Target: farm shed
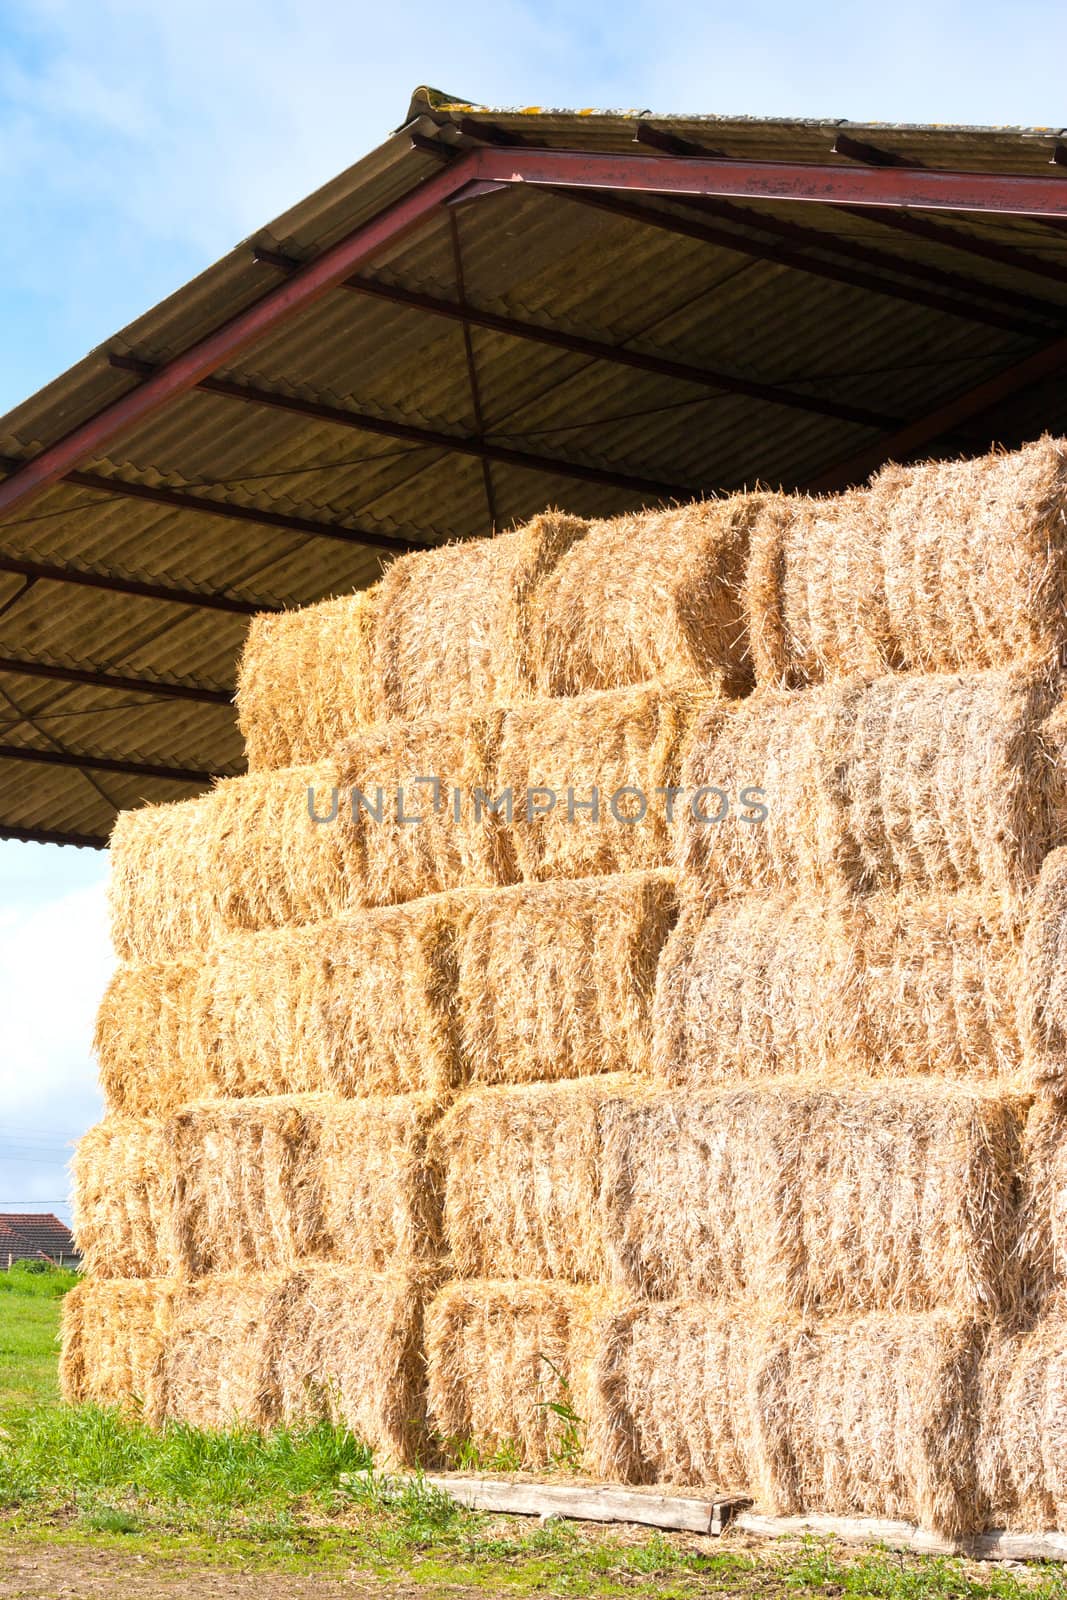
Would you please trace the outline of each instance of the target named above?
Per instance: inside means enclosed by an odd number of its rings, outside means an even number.
[[[902,1519],[947,1542],[1005,1527],[1067,1543],[1064,1458],[1067,846],[1067,414],[1055,379],[1064,360],[1062,148],[1043,133],[485,111],[421,90],[395,138],[11,418],[0,513],[13,538],[3,674],[22,743],[0,750],[21,785],[8,832],[100,844],[111,822],[111,927],[120,962],[96,1025],[107,1112],[75,1156],[75,1223],[88,1274],[64,1307],[64,1392],[206,1427],[329,1416],[403,1465],[494,1459],[741,1494],[763,1515]]]
[[[252,613],[301,605],[371,582],[394,554],[508,527],[551,505],[588,518],[755,485],[835,489],[862,480],[886,459],[967,454],[1067,430],[1067,279],[1067,151],[1054,130],[865,126],[844,122],[487,109],[424,88],[416,90],[401,128],[369,156],[260,232],[0,421],[0,697],[0,834],[103,846],[118,809],[190,795],[244,766],[232,704],[235,662]]]

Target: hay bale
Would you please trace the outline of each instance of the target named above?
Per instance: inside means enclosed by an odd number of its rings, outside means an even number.
[[[981,1416],[977,1456],[978,1481],[992,1526],[1030,1531],[1054,1529],[1067,1531],[1067,1322],[1062,1302],[1028,1330],[997,1329],[991,1334],[982,1364],[980,1394]]]
[[[371,1272],[393,1265],[434,1258],[440,1248],[440,1183],[426,1152],[427,1137],[439,1110],[432,1097],[415,1095],[350,1101],[317,1095],[196,1103],[159,1122],[111,1117],[80,1141],[75,1162],[75,1210],[88,1270],[96,1277],[197,1277],[241,1271],[275,1272],[320,1259]]]
[[[341,806],[336,824],[316,824],[309,814],[309,791],[314,791],[316,810],[325,816],[339,780],[332,762],[223,780],[211,791],[194,799],[149,806],[119,814],[111,838],[110,896],[113,945],[121,961],[155,962],[207,944],[227,932],[315,921],[364,902],[357,850],[358,840]]]
[[[658,957],[676,914],[676,896],[669,873],[635,873],[522,886],[466,897],[457,945],[456,1025],[465,1081],[481,1084],[581,1077],[591,1073],[647,1070],[651,1047],[651,1006]]]
[[[465,1082],[525,1081],[615,1070],[644,1070],[651,1044],[650,1013],[657,959],[676,911],[669,873],[637,874],[489,891],[461,891],[353,914],[313,926],[219,939],[199,966],[184,962],[118,969],[100,1010],[95,1041],[109,1107],[128,1114],[165,1114],[192,1099],[327,1091],[347,1097],[425,1091],[441,1096]]]
[[[445,1175],[444,1226],[453,1272],[462,1277],[540,1278],[616,1286],[647,1299],[745,1298],[778,1312],[914,1311],[945,1307],[967,1312],[1015,1310],[1020,1298],[1017,1192],[1022,1170],[1026,1098],[931,1083],[838,1090],[786,1083],[702,1094],[656,1089],[621,1076],[472,1092],[447,1112],[433,1140]]]
[[[379,587],[374,667],[376,704],[380,717],[401,720],[466,711],[471,705],[509,705],[532,694],[534,670],[530,641],[531,615],[540,586],[569,548],[584,537],[588,525],[581,519],[550,510],[508,533],[403,555],[388,567]]]
[[[97,1013],[93,1042],[107,1111],[133,1117],[158,1115],[210,1091],[212,1061],[198,1054],[195,1047],[198,986],[204,968],[199,960],[186,959],[141,965],[118,966],[112,974]]]
[[[335,755],[344,797],[357,796],[355,830],[358,836],[364,901],[371,905],[392,904],[462,886],[490,886],[517,881],[504,819],[473,806],[474,791],[489,792],[504,712],[460,713],[369,729],[338,747]]]
[[[941,1312],[917,1316],[871,1316],[815,1322],[770,1320],[756,1305],[678,1303],[630,1308],[615,1335],[601,1383],[611,1395],[614,1426],[632,1438],[638,1473],[648,1480],[746,1488],[772,1514],[811,1512],[907,1519],[949,1536],[980,1529],[984,1520],[973,1467],[977,1427],[976,1386],[981,1327]]]
[[[1067,847],[1051,852],[1044,863],[1031,903],[1025,934],[1020,979],[1020,1030],[1033,1081],[1060,1097],[1067,1093]]]
[[[612,1444],[603,1427],[597,1372],[614,1302],[610,1292],[542,1282],[469,1281],[446,1284],[426,1309],[426,1339],[429,1424],[447,1460],[472,1443],[483,1458],[505,1452],[531,1471],[564,1462],[572,1467],[584,1463],[593,1471],[611,1474]]]
[[[1067,449],[1062,441],[1047,436],[1011,454],[996,452],[976,459],[882,468],[868,489],[827,500],[794,500],[787,515],[757,520],[744,589],[758,680],[799,685],[851,673],[893,670],[937,672],[1004,667],[1026,661],[1053,663],[1067,636]]]
[[[289,1274],[231,1275],[188,1282],[176,1287],[166,1346],[166,1418],[213,1430],[241,1424],[262,1428],[285,1422],[305,1422],[326,1418],[348,1427],[387,1460],[414,1460],[422,1410],[423,1366],[419,1357],[423,1304],[434,1277],[422,1267],[377,1274],[322,1267]]]
[[[253,616],[238,667],[236,698],[239,727],[245,743],[250,771],[257,772],[315,762],[356,730],[379,719],[375,697],[374,642],[380,584],[321,602],[303,609]]]
[[[887,1087],[829,1089],[788,1083],[709,1093],[644,1090],[603,1094],[597,1106],[599,1150],[592,1166],[600,1182],[589,1235],[602,1238],[604,1264],[614,1281],[632,1293],[654,1299],[746,1298],[771,1312],[918,1311],[944,1307],[967,1313],[1014,1311],[1020,1297],[1017,1203],[1027,1099],[924,1081]],[[567,1172],[566,1150],[558,1151],[552,1169]],[[585,1222],[575,1205],[570,1226]],[[570,1128],[561,1115],[561,1142]]]
[[[806,1073],[827,1081],[937,1076],[1011,1081],[1025,1066],[1016,1013],[1022,966],[1021,928],[983,891],[923,895],[873,894],[861,900],[832,895],[824,901],[771,891],[708,905],[688,903],[668,941],[659,965],[653,1013],[653,1064],[656,1075],[676,1085],[698,1087]]]
[[[661,789],[678,784],[684,737],[701,708],[711,702],[708,719],[723,715],[727,703],[692,685],[648,685],[590,693],[571,700],[543,701],[510,711],[504,719],[494,781],[496,798],[511,791],[514,821],[508,832],[520,877],[528,882],[665,867],[671,860],[671,807]]]
[[[608,1280],[607,1253],[600,1204],[601,1120],[605,1107],[626,1094],[631,1081],[620,1074],[583,1080],[471,1091],[452,1106],[434,1134],[434,1149],[444,1174],[444,1233],[454,1276],[464,1278],[553,1279],[581,1283],[603,1283]]]
[[[278,1415],[287,1422],[323,1417],[346,1427],[374,1449],[376,1466],[420,1464],[427,1458],[426,1403],[426,1364],[423,1346],[424,1309],[440,1277],[436,1267],[411,1264],[372,1274],[322,1265],[297,1274],[288,1282],[282,1330],[272,1369]]]
[[[74,1230],[82,1258],[82,1270],[95,1279],[136,1279],[166,1277],[177,1271],[177,1252],[173,1229],[174,1217],[173,1170],[169,1163],[164,1131],[159,1123],[135,1117],[109,1117],[88,1131],[77,1144],[72,1164]]]
[[[571,696],[649,681],[702,680],[729,694],[747,692],[752,674],[741,594],[750,537],[761,522],[773,523],[789,503],[786,497],[767,494],[743,494],[659,511],[633,513],[592,524],[585,538],[573,544],[541,587],[537,599],[532,652],[537,690],[545,696]]]
[[[453,887],[514,881],[500,819],[461,806],[457,821],[453,795],[489,787],[501,713],[455,717],[364,730],[320,764],[226,779],[203,797],[120,814],[111,841],[111,899],[114,945],[121,960],[147,962],[169,959],[234,932],[308,924],[364,906],[397,903]],[[427,779],[440,780],[436,798]]]
[[[166,1344],[169,1334],[174,1284],[148,1280],[96,1280],[89,1277],[64,1296],[62,1312],[62,1342],[59,1375],[63,1398],[70,1404],[92,1403],[104,1406],[121,1406],[155,1425],[166,1411]]]
[[[701,822],[698,812],[714,818],[723,810],[719,800],[681,805],[677,841],[680,865],[710,894],[797,884],[857,891],[897,887],[920,891],[982,885],[1009,902],[1028,890],[1054,843],[1054,819],[1064,781],[1040,728],[1053,703],[1055,685],[1044,672],[1004,671],[958,676],[888,676],[868,682],[854,678],[805,691],[759,690],[726,718],[714,705],[696,720],[688,742],[682,780],[689,792],[710,785],[731,797],[730,811],[723,821]],[[765,791],[766,820],[734,803],[753,784]]]
[[[1045,1311],[1054,1300],[1063,1298],[1067,1289],[1067,1110],[1061,1100],[1039,1099],[1033,1105],[1026,1124],[1019,1254],[1026,1313],[1032,1317]]]
[[[369,1272],[433,1257],[441,1246],[437,1184],[426,1158],[426,1140],[438,1108],[430,1095],[345,1101],[318,1095],[195,1104],[169,1119],[164,1126],[174,1185],[174,1227],[180,1270],[194,1277],[240,1270],[274,1271],[318,1259]]]
[[[603,1433],[615,1442],[616,1457],[629,1481],[689,1485],[751,1494],[763,1510],[794,1510],[779,1451],[767,1448],[767,1434],[760,1424],[765,1391],[781,1379],[775,1368],[776,1347],[770,1328],[753,1307],[703,1301],[698,1303],[624,1303],[603,1342],[600,1369],[600,1392],[604,1409]]]

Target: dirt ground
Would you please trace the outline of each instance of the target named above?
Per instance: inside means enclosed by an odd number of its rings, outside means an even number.
[[[422,1600],[486,1600],[485,1591],[448,1586],[428,1587],[401,1581],[379,1582],[362,1573],[346,1576],[301,1576],[257,1570],[242,1571],[193,1565],[180,1556],[153,1558],[82,1545],[0,1545],[0,1600],[140,1600],[181,1595],[182,1600],[310,1600]]]

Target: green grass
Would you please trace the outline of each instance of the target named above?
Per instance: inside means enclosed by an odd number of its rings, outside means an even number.
[[[61,1295],[74,1280],[71,1275],[16,1272],[0,1275],[0,1538],[123,1550],[138,1558],[297,1572],[361,1572],[433,1586],[461,1585],[491,1593],[647,1596],[671,1600],[710,1594],[737,1597],[867,1596],[879,1600],[1067,1600],[1067,1581],[1058,1568],[1015,1571],[877,1552],[852,1556],[815,1541],[785,1549],[762,1545],[755,1553],[714,1543],[560,1522],[481,1516],[463,1510],[416,1478],[398,1489],[373,1471],[368,1450],[346,1430],[323,1424],[263,1432],[242,1428],[211,1433],[176,1424],[158,1432],[112,1410],[60,1405],[55,1382],[56,1336]]]

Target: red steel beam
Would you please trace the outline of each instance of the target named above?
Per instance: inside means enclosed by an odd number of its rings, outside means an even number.
[[[606,153],[554,149],[486,147],[475,152],[479,165],[469,176],[483,182],[680,195],[732,197],[779,202],[968,211],[1027,216],[1067,217],[1067,181],[1064,177],[885,167],[846,167],[812,164]]]
[[[406,422],[398,422],[311,399],[232,380],[207,377],[196,383],[195,389],[248,404],[276,409],[322,422],[435,449],[548,474],[664,498],[696,498],[703,492],[699,487],[671,483],[576,462],[563,458],[521,451],[475,437],[455,435]],[[157,370],[135,357],[112,356],[112,364],[131,371],[150,372]],[[70,481],[84,482],[83,474],[68,474]]]
[[[887,462],[913,455],[960,424],[977,416],[1034,383],[1056,374],[1067,364],[1067,337],[1063,337],[972,388],[871,447],[854,453],[803,486],[810,493],[835,492],[862,481],[873,471]]]
[[[209,786],[219,774],[180,767],[133,760],[81,754],[64,750],[44,749],[4,743],[0,747],[0,759],[121,775],[150,778],[205,787]]]
[[[804,394],[772,384],[698,366],[666,356],[634,349],[476,308],[465,300],[461,303],[361,276],[346,279],[340,287],[389,303],[420,310],[439,317],[612,364],[661,375],[720,392],[733,393],[765,402],[871,427],[885,428],[897,425],[895,420],[866,408]],[[278,252],[255,248],[255,259],[284,271],[293,271],[299,263]]]
[[[114,674],[99,668],[77,667],[12,656],[0,656],[0,673],[11,674],[72,684],[78,684],[159,698],[217,705],[232,709],[234,691],[180,682]]]

